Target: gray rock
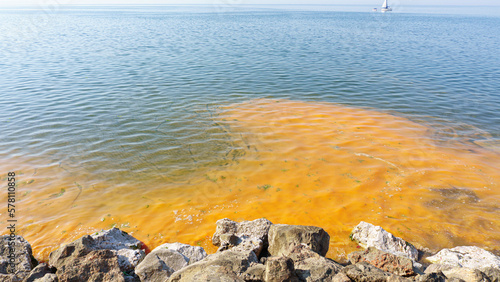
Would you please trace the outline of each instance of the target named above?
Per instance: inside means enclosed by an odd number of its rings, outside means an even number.
[[[480,271],[476,269],[474,269],[463,267],[459,267],[461,268],[455,268],[448,270],[443,271],[443,274],[449,279],[454,278],[458,278],[463,280],[467,282],[488,282],[490,281],[486,275]]]
[[[244,281],[241,276],[252,266],[256,263],[259,263],[257,257],[253,251],[239,252],[228,250],[229,251],[219,252],[208,256],[204,259],[181,269],[181,270],[174,272],[170,277],[168,281],[239,281]]]
[[[448,270],[453,268],[453,266],[440,264],[431,264],[425,269],[424,273],[430,273],[441,272],[445,270]]]
[[[290,253],[288,257],[292,259],[295,270],[295,275],[303,281],[328,281],[332,279],[342,270],[342,266],[334,261],[326,258],[313,251],[309,247],[304,244],[301,244],[294,247]]]
[[[366,262],[374,266],[383,270],[397,275],[404,276],[410,276],[415,274],[413,265],[413,261],[407,257],[397,256],[393,254],[379,250],[373,247],[369,247],[367,250],[363,251],[350,253],[348,256],[349,260],[353,265],[359,262]]]
[[[66,248],[64,252],[59,256],[60,260],[56,260],[54,265],[57,269],[56,275],[57,274],[59,281],[81,281],[124,282],[125,280],[123,273],[120,268],[116,253],[111,250],[95,250],[88,252],[80,249],[74,250],[70,254],[71,248]],[[64,255],[69,255],[67,260],[63,259]],[[88,238],[93,239],[89,236],[83,236]]]
[[[225,219],[218,220],[216,224],[216,231],[213,236],[212,241],[214,245],[219,247],[219,252],[233,248],[237,251],[245,251],[250,250],[255,252],[258,257],[262,249],[266,247],[268,243],[267,241],[269,228],[272,224],[270,221],[264,218],[258,219],[251,221],[244,221],[240,223],[224,218]]]
[[[415,279],[416,282],[445,282],[446,278],[446,277],[443,273],[439,271],[440,272],[435,272],[429,273],[422,275],[417,276]]]
[[[301,244],[304,244],[312,250],[322,256],[325,256],[328,250],[330,237],[321,227],[293,225],[275,224],[270,227],[268,238],[269,242],[268,252],[273,256],[287,256],[294,247]]]
[[[0,278],[5,279],[9,279],[12,281],[22,281],[30,272],[37,263],[37,262],[32,255],[31,245],[21,236],[10,237],[9,235],[0,236],[0,274],[4,274]],[[12,261],[14,263],[14,267],[10,266]]]
[[[165,281],[176,271],[181,269],[189,264],[189,259],[185,256],[177,251],[164,248],[156,249],[146,256],[144,260],[135,268],[135,272],[139,277],[141,281]]]
[[[418,251],[413,245],[398,237],[396,237],[379,226],[377,226],[361,221],[353,230],[350,236],[351,239],[355,241],[364,248],[372,247],[399,256],[408,257],[414,261],[418,261]]]
[[[391,273],[386,272],[379,269],[365,262],[361,262],[356,264],[347,266],[340,271],[345,274],[352,280],[358,282],[386,282],[391,275]]]
[[[449,265],[455,267],[465,267],[479,270],[491,267],[500,268],[500,258],[492,253],[478,247],[472,246],[461,246],[450,249],[444,249],[439,252],[433,256],[427,257],[427,260],[434,263]]]
[[[389,282],[412,282],[415,281],[409,278],[406,278],[398,275],[392,274],[392,275],[388,277],[386,281]]]
[[[57,275],[53,273],[47,273],[42,277],[34,280],[33,282],[57,282],[59,281]]]
[[[35,267],[23,281],[24,282],[32,282],[38,279],[44,278],[43,277],[47,274],[55,274],[56,270],[55,268],[51,267],[50,267],[45,263],[41,263]],[[47,278],[48,279],[49,275]]]
[[[262,264],[258,264],[254,263],[255,264],[251,264],[251,265],[241,276],[242,279],[247,282],[259,282],[263,281],[266,268],[266,266]]]
[[[185,244],[179,243],[165,243],[155,248],[152,252],[152,253],[160,249],[166,249],[176,251],[180,253],[185,256],[188,260],[190,264],[194,263],[203,259],[207,256],[207,254],[203,248],[198,246],[193,246]]]
[[[341,272],[337,274],[333,277],[332,282],[351,282],[352,280],[344,273]]]
[[[269,282],[299,281],[294,272],[294,264],[292,259],[284,257],[272,257],[267,259],[265,267],[264,281]]]
[[[109,230],[103,230],[90,236],[94,239],[95,244],[94,248],[95,250],[104,249],[114,250],[118,256],[118,260],[121,268],[125,271],[131,271],[145,258],[145,252],[141,249],[142,243],[138,240],[117,228],[113,228]]]
[[[482,269],[482,272],[489,278],[491,282],[500,282],[500,269],[498,268],[489,267],[487,268]]]

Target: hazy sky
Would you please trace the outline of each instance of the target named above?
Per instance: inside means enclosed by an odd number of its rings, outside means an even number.
[[[38,5],[69,4],[209,4],[225,5],[244,4],[306,4],[341,5],[349,4],[354,5],[379,5],[380,0],[287,0],[289,1],[281,0],[183,0],[110,0],[0,0],[0,5],[4,6],[19,5]],[[482,6],[486,5],[499,6],[500,2],[499,0],[419,0],[389,0],[390,3],[401,5],[459,5]]]

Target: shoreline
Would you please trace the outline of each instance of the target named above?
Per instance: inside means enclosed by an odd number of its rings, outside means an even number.
[[[500,257],[479,247],[461,246],[432,253],[427,249],[416,249],[411,243],[393,235],[382,228],[363,221],[353,228],[349,239],[357,243],[359,250],[348,254],[345,262],[338,262],[326,257],[330,243],[330,235],[321,227],[297,225],[275,224],[264,218],[248,221],[237,222],[225,218],[217,221],[211,243],[218,248],[216,253],[208,255],[202,247],[176,243],[165,243],[151,250],[144,244],[117,227],[86,235],[53,251],[47,263],[39,263],[32,255],[31,245],[20,236],[1,235],[2,246],[0,276],[5,281],[191,281],[198,279],[205,281],[413,281],[447,281],[456,278],[465,281],[500,281]],[[13,259],[17,262],[11,265]]]

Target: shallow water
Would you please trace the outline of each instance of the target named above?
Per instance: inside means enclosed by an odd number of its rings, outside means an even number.
[[[152,247],[165,242],[177,241],[201,245],[214,252],[209,239],[218,219],[250,220],[264,216],[276,223],[315,225],[325,228],[332,237],[329,256],[338,259],[355,247],[348,239],[349,232],[361,220],[377,224],[417,245],[435,249],[468,243],[494,249],[500,245],[499,216],[500,135],[499,58],[492,52],[500,42],[499,18],[486,15],[386,14],[278,9],[233,9],[186,7],[139,8],[79,7],[47,14],[25,9],[0,10],[1,103],[0,122],[0,170],[19,173],[19,232],[33,244],[36,256],[43,259],[60,244],[102,228],[118,226]]]

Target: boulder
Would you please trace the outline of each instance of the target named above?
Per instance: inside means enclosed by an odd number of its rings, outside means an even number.
[[[30,244],[21,236],[16,236],[4,235],[0,237],[0,280],[21,281],[27,276],[33,268],[38,263],[32,255],[32,249]],[[13,261],[14,267],[10,266]]]
[[[181,270],[174,272],[170,277],[168,281],[244,281],[241,276],[252,266],[258,262],[257,257],[253,251],[239,252],[231,250],[223,251],[208,256],[204,259],[181,269]]]
[[[489,278],[491,282],[500,282],[500,270],[499,268],[490,267],[482,269],[482,272]]]
[[[57,269],[56,273],[60,281],[75,279],[80,280],[90,279],[89,281],[96,279],[105,279],[102,281],[112,281],[113,279],[124,280],[124,279],[131,280],[135,279],[133,275],[134,269],[145,256],[144,250],[140,249],[142,243],[126,233],[115,228],[110,230],[98,232],[92,236],[88,235],[82,237],[52,252],[49,256],[49,264]],[[84,271],[84,269],[95,271],[97,273],[89,273]],[[101,264],[93,263],[92,258],[93,258]],[[115,261],[119,268],[115,269]],[[103,273],[99,274],[100,270]]]
[[[47,273],[42,277],[34,280],[34,282],[57,282],[59,281],[57,275],[53,273]]]
[[[241,276],[242,279],[247,282],[259,282],[264,281],[264,274],[266,270],[266,266],[264,264],[256,263],[252,263],[251,265]]]
[[[143,281],[165,281],[176,271],[181,269],[189,264],[189,259],[185,256],[177,251],[164,248],[156,249],[146,256],[142,262],[135,268],[135,272],[139,277]]]
[[[363,251],[350,253],[348,256],[349,260],[353,265],[359,262],[366,262],[374,266],[383,270],[397,275],[406,276],[410,276],[415,274],[413,268],[413,264],[412,260],[406,257],[396,256],[396,255],[379,250],[373,247],[369,247],[367,250]]]
[[[329,281],[339,273],[343,267],[339,264],[332,260],[319,255],[304,244],[301,244],[294,247],[288,256],[293,262],[293,266],[295,269],[296,276],[302,281]]]
[[[456,278],[461,279],[467,282],[490,282],[490,280],[485,274],[478,270],[464,267],[460,267],[458,268],[454,268],[449,270],[443,271],[443,274],[449,279]]]
[[[288,256],[293,248],[298,245],[304,244],[312,250],[322,256],[325,256],[328,250],[330,237],[321,227],[293,225],[273,224],[269,230],[268,241],[269,239],[269,245],[268,252],[273,256]]]
[[[425,273],[427,274],[417,276],[415,279],[416,282],[445,282],[446,278],[446,277],[443,273],[439,271],[440,272]]]
[[[340,271],[345,274],[352,280],[358,282],[386,282],[391,275],[391,273],[386,272],[365,262],[361,262],[356,264],[347,266]]]
[[[425,269],[424,273],[437,273],[441,272],[445,270],[448,270],[453,268],[453,266],[440,264],[431,264]]]
[[[395,255],[409,258],[414,261],[418,261],[418,251],[414,246],[402,239],[393,235],[385,230],[381,227],[377,226],[361,221],[353,230],[350,236],[351,240],[355,241],[364,248],[372,247]]]
[[[269,229],[272,224],[270,221],[264,218],[258,219],[251,221],[243,221],[239,223],[226,218],[216,221],[217,227],[212,239],[213,244],[219,247],[219,252],[233,248],[237,251],[244,251],[249,250],[254,251],[258,257],[263,248],[267,247],[268,243],[267,239]]]
[[[271,257],[266,260],[265,270],[264,275],[264,281],[269,282],[295,281],[299,281],[294,272],[294,264],[292,259],[284,257]]]
[[[35,280],[39,280],[45,276],[47,274],[54,274],[55,276],[56,269],[52,267],[50,267],[45,263],[41,263],[35,267],[23,281],[24,282],[34,282]],[[45,278],[46,281],[50,275]]]
[[[59,262],[54,266],[58,269],[56,273],[59,281],[97,281],[110,282],[114,281],[119,282],[125,282],[125,278],[122,271],[121,271],[116,253],[110,250],[104,249],[106,250],[94,250],[87,253],[80,251],[76,251],[72,253],[68,260],[64,260],[64,263]],[[85,255],[79,255],[75,256],[75,252],[81,254],[85,253]]]
[[[339,272],[341,273],[338,273],[333,277],[332,282],[350,282],[352,281],[345,273]]]
[[[207,254],[203,248],[198,246],[193,246],[185,244],[179,243],[166,243],[159,246],[152,251],[152,253],[159,249],[166,249],[179,252],[183,255],[188,259],[188,263],[190,264],[194,263],[203,259],[207,256]]]
[[[426,258],[429,262],[447,265],[454,267],[463,267],[475,269],[479,269],[479,270],[491,267],[496,268],[500,268],[500,258],[492,253],[478,247],[472,246],[462,246],[449,249],[444,249],[439,252],[435,255]]]

